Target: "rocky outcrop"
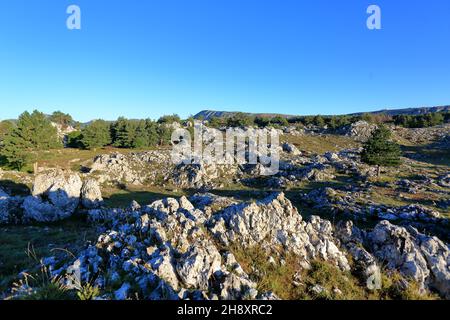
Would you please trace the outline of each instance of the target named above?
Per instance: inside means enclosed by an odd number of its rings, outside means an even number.
[[[436,144],[436,146],[444,147],[448,147],[449,137],[450,124],[447,123],[442,125],[432,127],[420,128],[411,128],[395,127],[393,128],[394,136],[398,136],[402,138],[410,141],[415,144],[423,145],[430,144]]]
[[[378,263],[375,257],[366,250],[363,245],[365,236],[365,233],[356,227],[354,225],[352,221],[345,221],[347,222],[340,221],[336,227],[336,236],[342,243],[352,257],[354,264],[355,271],[360,277],[366,285],[368,289],[375,290],[381,288],[381,271]]]
[[[168,174],[167,169],[170,162],[170,156],[167,152],[161,151],[149,151],[145,152],[139,152],[127,154],[117,153],[99,155],[94,160],[89,172],[97,177],[95,178],[101,183],[126,183],[134,185],[140,185],[146,183],[150,183],[156,180],[156,177],[166,178]]]
[[[387,221],[381,221],[367,236],[368,245],[373,253],[375,257],[386,264],[386,268],[397,270],[406,277],[413,279],[423,287],[428,287],[436,290],[443,296],[450,298],[450,253],[449,246],[444,243],[436,237],[431,237],[420,233],[415,229],[411,227],[406,228],[393,225]]]
[[[70,217],[82,204],[84,208],[91,209],[99,207],[102,203],[101,191],[97,182],[91,179],[83,183],[79,175],[74,173],[66,172],[59,170],[51,170],[37,174],[32,190],[32,195],[25,198],[22,205],[23,214],[21,218],[21,223],[36,222],[52,222],[64,219]]]
[[[311,259],[322,259],[332,262],[345,271],[349,269],[348,261],[339,246],[339,241],[333,237],[333,228],[330,222],[313,216],[308,223],[304,222],[299,214],[281,192],[255,203],[228,204],[220,197],[195,195],[192,199],[194,204],[184,197],[178,199],[168,198],[156,201],[149,206],[123,210],[111,209],[91,210],[104,213],[102,223],[113,227],[100,236],[96,245],[88,247],[71,266],[80,269],[81,280],[93,283],[101,288],[108,284],[115,299],[127,299],[130,293],[126,288],[135,288],[133,292],[143,298],[154,299],[277,299],[272,293],[258,292],[257,287],[237,261],[226,245],[237,244],[245,248],[257,245],[266,250],[268,256],[278,250],[298,254],[304,267],[309,268]],[[224,209],[209,216],[205,211],[219,202],[227,206]],[[211,235],[217,239],[222,245],[212,240]]]
[[[114,294],[108,298],[121,299],[129,299],[130,287],[134,288],[134,293],[145,299],[239,299],[246,297],[255,298],[259,295],[255,283],[251,281],[236,261],[230,252],[219,250],[202,228],[201,217],[202,212],[194,207],[187,198],[176,199],[166,198],[155,202],[148,206],[131,210],[123,210],[110,215],[104,214],[104,223],[113,227],[100,236],[96,245],[88,247],[66,270],[78,269],[82,281],[88,281],[102,288],[107,284],[113,287]],[[106,208],[98,211],[108,211]]]
[[[377,129],[377,126],[361,120],[344,127],[341,131],[340,133],[347,136],[353,137],[357,140],[361,141],[365,141],[366,140],[372,135],[373,131]]]
[[[287,251],[293,252],[301,258],[304,265],[308,265],[310,259],[321,259],[332,262],[344,270],[348,270],[349,266],[346,257],[339,249],[339,243],[334,242],[332,225],[329,221],[323,220],[318,217],[312,217],[311,221],[307,223],[303,221],[301,216],[289,200],[285,198],[284,193],[279,193],[257,202],[234,205],[225,209],[220,213],[216,214],[209,223],[209,231],[226,246],[234,243],[244,247],[251,247],[257,245],[261,245],[268,250],[280,247]]]
[[[175,167],[173,174],[173,180],[176,185],[183,188],[193,188],[198,189],[212,187],[213,185],[213,180],[217,179],[219,174],[217,166],[214,164],[209,164],[199,163],[197,164],[181,164]]]
[[[448,220],[442,217],[438,211],[430,209],[421,205],[415,204],[395,207],[371,202],[366,204],[361,204],[361,199],[367,198],[367,194],[365,190],[360,190],[358,187],[348,191],[344,190],[337,190],[327,187],[326,188],[316,189],[303,196],[303,199],[311,204],[315,208],[325,210],[329,210],[335,213],[340,213],[351,216],[356,219],[362,219],[373,218],[383,220],[413,222],[425,224],[437,223],[438,224],[448,224]]]
[[[24,222],[36,221],[39,222],[48,222],[55,221],[69,217],[75,212],[80,202],[80,195],[82,186],[82,182],[80,178],[77,174],[66,173],[60,170],[47,171],[36,176],[32,191],[32,195],[25,199],[22,207],[24,212],[23,217]]]

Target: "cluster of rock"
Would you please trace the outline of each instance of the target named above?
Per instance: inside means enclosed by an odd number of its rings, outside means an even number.
[[[448,219],[441,219],[439,212],[417,204],[396,207],[382,204],[376,204],[367,200],[367,203],[362,203],[363,198],[368,198],[364,190],[352,188],[353,189],[348,191],[342,190],[336,190],[330,187],[327,187],[314,190],[302,196],[303,200],[307,201],[312,207],[336,213],[343,213],[353,218],[365,220],[371,218],[375,218],[392,221],[401,220],[409,222],[417,221],[427,223],[448,224]]]
[[[303,221],[301,216],[289,200],[280,192],[260,201],[248,204],[244,203],[233,205],[214,215],[207,224],[212,235],[226,246],[237,243],[246,248],[261,244],[269,252],[281,247],[286,251],[294,253],[302,259],[301,264],[306,267],[311,259],[320,259],[331,262],[343,270],[350,270],[345,254],[339,250],[339,243],[334,242],[331,222],[313,216],[310,222]]]
[[[100,183],[126,183],[134,185],[139,185],[155,181],[158,176],[167,177],[168,175],[167,169],[170,162],[170,156],[168,152],[162,151],[146,151],[127,154],[117,153],[99,155],[94,160],[92,165],[89,169],[89,173],[95,175],[97,179]]]
[[[449,123],[439,126],[423,128],[412,128],[394,127],[393,130],[395,135],[412,142],[416,144],[427,144],[437,142],[442,142],[443,146],[448,145],[448,140],[450,129],[450,125]]]
[[[282,189],[288,186],[293,186],[302,181],[312,181],[316,182],[325,181],[330,181],[335,179],[337,173],[346,174],[365,181],[368,177],[376,175],[376,170],[360,162],[359,154],[360,156],[361,149],[350,149],[344,150],[337,153],[328,152],[323,155],[319,155],[311,157],[307,157],[300,154],[291,156],[292,151],[284,151],[289,153],[289,157],[284,157],[280,162],[280,169],[278,173],[267,180],[267,186],[273,188]],[[283,150],[296,150],[284,146]]]
[[[352,255],[356,264],[362,266],[365,271],[366,275],[376,272],[375,261],[382,261],[388,270],[394,270],[400,272],[406,279],[412,279],[419,284],[422,289],[426,288],[435,290],[448,299],[450,295],[450,254],[449,245],[434,237],[424,235],[411,226],[405,227],[396,226],[385,220],[378,223],[372,231],[366,232],[355,227],[352,222],[340,223],[337,227],[337,235]]]
[[[76,260],[57,270],[53,270],[53,275],[63,275],[76,270],[80,276],[79,281],[91,283],[112,293],[106,293],[100,298],[109,299],[126,299],[136,296],[146,299],[276,299],[275,295],[269,292],[257,292],[257,285],[239,264],[231,251],[227,249],[232,245],[245,249],[259,244],[266,251],[268,258],[281,252],[292,252],[298,255],[304,268],[308,268],[311,259],[325,259],[346,271],[350,268],[345,253],[341,251],[338,240],[333,237],[333,228],[330,222],[316,217],[309,222],[304,222],[297,211],[283,194],[275,194],[259,202],[248,204],[206,194],[199,194],[192,197],[190,201],[184,197],[177,199],[169,198],[157,201],[146,207],[141,207],[135,203],[129,209],[102,209],[89,211],[91,219],[111,227],[100,236],[95,246],[88,246]],[[231,205],[213,215],[210,209],[219,203]]]
[[[340,129],[339,133],[345,135],[345,136],[354,137],[356,140],[363,141],[367,140],[377,128],[376,124],[371,124],[365,121],[361,120],[343,127],[343,128]]]
[[[180,164],[175,167],[172,174],[172,180],[174,184],[182,188],[207,189],[213,188],[216,180],[219,176],[219,169],[214,163],[208,164],[201,162],[200,163],[186,164]]]
[[[22,197],[12,197],[3,192],[0,193],[0,221],[5,224],[9,223],[14,224],[18,223],[41,222],[53,222],[67,218],[74,214],[76,210],[80,207],[87,209],[97,208],[101,206],[103,202],[100,188],[97,181],[90,179],[83,182],[78,174],[72,173],[67,173],[57,169],[44,172],[37,175],[30,196]]]
[[[185,196],[179,199],[167,198],[143,207],[134,202],[128,209],[97,209],[88,211],[91,219],[109,228],[99,236],[96,245],[88,245],[75,260],[56,270],[51,268],[53,275],[61,276],[71,283],[90,283],[100,288],[102,293],[100,299],[127,299],[136,297],[149,299],[277,299],[272,292],[258,292],[256,283],[252,280],[255,269],[245,272],[231,251],[238,247],[244,250],[256,246],[265,252],[269,261],[275,261],[272,257],[282,258],[289,251],[298,257],[301,268],[309,268],[311,261],[316,259],[328,261],[342,270],[353,270],[366,282],[369,289],[377,289],[380,279],[380,268],[383,264],[387,269],[396,271],[408,279],[413,279],[424,289],[434,289],[444,297],[450,296],[449,246],[437,238],[424,235],[411,227],[403,228],[382,220],[371,232],[358,229],[352,222],[341,222],[335,227],[327,220],[314,216],[306,223],[283,193],[276,193],[260,201],[248,203],[237,202],[232,199],[205,194],[196,194],[188,200]],[[352,257],[353,264],[349,264],[348,255]]]
[[[67,138],[70,133],[77,131],[77,129],[70,125],[64,125],[57,123],[51,122],[51,125],[57,129],[57,134],[58,138],[62,141],[65,146],[67,143],[68,138]]]

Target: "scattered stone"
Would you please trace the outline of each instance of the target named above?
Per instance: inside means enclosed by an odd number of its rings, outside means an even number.
[[[289,143],[285,143],[282,145],[282,149],[283,151],[295,156],[296,155],[301,155],[301,153],[295,145]]]

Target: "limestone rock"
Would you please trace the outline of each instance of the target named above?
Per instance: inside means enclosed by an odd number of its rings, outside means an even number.
[[[99,185],[97,181],[93,179],[89,179],[83,183],[83,185],[81,189],[81,199],[83,207],[87,208],[88,209],[95,209],[99,207],[103,204],[103,200],[101,190]]]
[[[310,259],[320,258],[334,263],[345,271],[349,269],[348,261],[339,248],[339,244],[334,241],[331,223],[314,216],[309,223],[303,222],[301,216],[289,200],[285,198],[284,193],[277,193],[261,201],[248,204],[240,204],[231,206],[225,209],[219,214],[214,216],[209,223],[211,233],[226,246],[235,243],[245,248],[259,245],[269,250],[281,246],[287,251],[293,252],[306,262]]]
[[[60,170],[47,171],[36,176],[32,191],[32,196],[27,197],[24,202],[23,207],[24,212],[23,216],[24,222],[32,221],[45,222],[55,221],[66,218],[72,215],[79,206],[82,183],[80,177],[76,174],[67,174]]]
[[[444,297],[450,297],[450,251],[448,246],[435,237],[429,237],[420,233],[415,229],[411,227],[406,228],[393,225],[387,221],[382,221],[368,235],[368,239],[373,253],[379,260],[384,261],[388,269],[397,269],[405,276],[410,277],[416,281],[423,287],[429,287],[438,290]]]

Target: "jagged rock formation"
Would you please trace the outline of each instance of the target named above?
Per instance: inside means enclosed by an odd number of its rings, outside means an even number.
[[[309,223],[305,223],[297,211],[283,194],[275,194],[260,202],[245,204],[234,204],[211,216],[198,208],[211,206],[213,201],[223,201],[223,198],[198,195],[194,196],[193,200],[197,208],[184,196],[178,200],[171,198],[156,201],[150,205],[145,207],[134,205],[129,209],[122,210],[114,209],[90,210],[89,215],[94,215],[96,221],[110,226],[112,228],[100,236],[95,246],[90,246],[70,265],[58,271],[78,269],[82,280],[114,292],[113,297],[106,294],[103,298],[125,299],[131,296],[130,288],[134,288],[134,293],[145,299],[236,299],[250,298],[271,299],[277,298],[272,294],[256,291],[256,285],[244,271],[235,258],[232,252],[225,249],[227,244],[235,243],[247,247],[260,244],[267,251],[267,255],[274,254],[273,249],[280,248],[298,254],[305,268],[308,268],[310,259],[324,259],[334,263],[344,270],[348,270],[349,266],[345,255],[339,248],[339,241],[333,237],[333,229],[331,223],[314,216]]]
[[[168,174],[168,165],[170,162],[170,156],[168,152],[160,151],[145,151],[147,152],[142,152],[126,154],[116,153],[99,155],[95,158],[89,172],[97,177],[95,178],[101,183],[109,182],[116,183],[129,183],[135,185],[140,185],[147,182],[150,183],[155,180],[158,176],[165,178]]]
[[[127,299],[128,289],[132,285],[144,299],[229,299],[256,298],[258,294],[255,284],[236,262],[232,254],[227,251],[220,251],[204,230],[201,221],[203,212],[195,208],[185,197],[178,200],[169,198],[157,201],[146,207],[140,208],[134,206],[136,210],[125,210],[103,215],[113,228],[100,236],[96,246],[88,247],[73,264],[80,272],[83,281],[93,281],[101,287],[110,286],[116,287],[114,299]],[[99,210],[94,210],[89,213],[97,215]],[[127,282],[120,281],[126,275]],[[108,272],[101,272],[95,276],[101,270],[108,270]]]
[[[353,137],[356,139],[360,141],[364,141],[366,140],[372,135],[373,131],[377,129],[377,125],[371,124],[365,121],[358,121],[356,122],[351,124],[341,129],[340,133],[347,136]]]
[[[424,235],[412,227],[404,228],[385,221],[379,222],[373,230],[365,231],[358,228],[350,221],[338,223],[335,228],[330,221],[313,216],[306,222],[283,193],[276,193],[260,201],[247,203],[237,202],[233,199],[206,194],[196,194],[189,200],[185,197],[158,200],[147,206],[141,206],[135,202],[126,209],[93,209],[88,212],[91,221],[102,224],[104,230],[95,245],[89,244],[75,260],[52,272],[53,276],[62,276],[65,281],[73,281],[73,272],[79,275],[78,283],[90,283],[100,288],[102,293],[101,299],[126,299],[138,296],[143,299],[277,299],[271,292],[258,292],[257,287],[250,274],[246,273],[233,254],[233,250],[238,246],[244,250],[257,246],[266,254],[269,260],[274,256],[281,258],[290,252],[298,257],[301,268],[309,269],[313,260],[325,260],[345,271],[352,269],[367,285],[369,289],[376,290],[381,281],[380,266],[397,271],[406,278],[416,280],[422,288],[436,290],[444,297],[449,297],[450,291],[449,246],[437,238]],[[323,288],[314,285],[310,290],[320,292]],[[352,264],[346,259],[349,254],[352,258]]]
[[[59,170],[47,171],[36,176],[32,191],[32,195],[25,198],[24,202],[22,207],[24,211],[23,218],[24,222],[36,221],[41,222],[48,222],[60,220],[71,216],[77,208],[80,202],[80,195],[82,184],[81,178],[76,174],[67,174]]]
[[[74,214],[76,210],[83,207],[89,209],[96,208],[102,205],[102,199],[100,187],[96,181],[91,179],[83,183],[78,174],[55,169],[43,172],[36,176],[30,196],[22,197],[11,197],[3,191],[0,192],[0,223],[5,224],[17,224],[35,222],[53,222],[67,218]]]
[[[414,279],[423,287],[435,288],[443,297],[450,298],[450,253],[449,246],[436,237],[427,236],[418,232],[415,228],[411,227],[406,228],[393,225],[387,221],[381,221],[367,236],[367,242],[375,257],[386,263],[387,268],[398,270],[405,276]]]
[[[208,164],[200,163],[198,164],[181,164],[175,167],[173,174],[173,180],[174,184],[180,187],[185,188],[193,188],[197,189],[206,188],[210,188],[214,186],[213,181],[218,178],[219,174],[217,166],[214,164]]]
[[[238,204],[227,208],[220,213],[215,215],[210,223],[210,232],[225,245],[235,243],[245,247],[249,247],[260,244],[269,250],[280,247],[287,251],[291,251],[303,259],[303,264],[307,265],[309,260],[317,258],[333,262],[343,270],[348,270],[349,266],[346,257],[338,248],[339,244],[333,241],[331,222],[313,216],[309,223],[305,223],[295,207],[285,197],[282,192],[258,202],[247,204]]]

